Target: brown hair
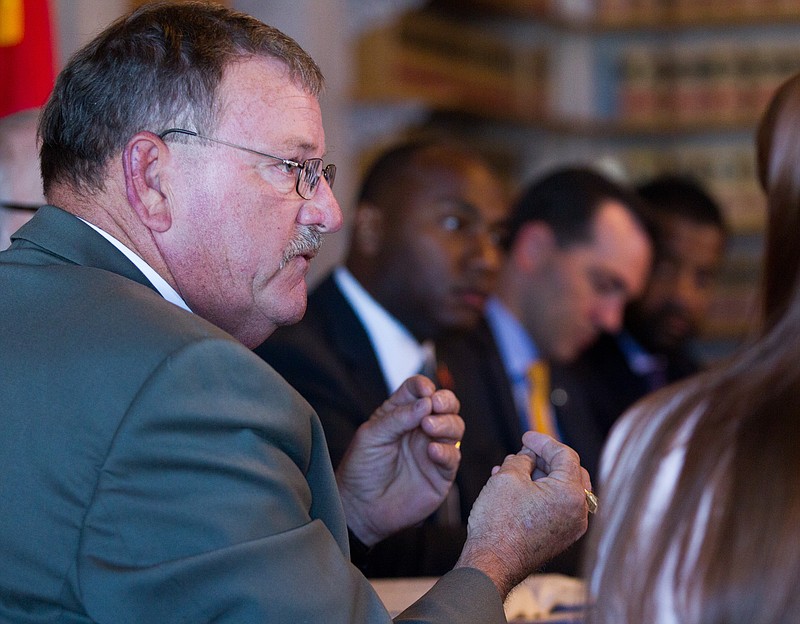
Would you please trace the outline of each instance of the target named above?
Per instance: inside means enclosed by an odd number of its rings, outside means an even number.
[[[757,151],[760,179],[768,198],[769,218],[763,292],[764,325],[758,337],[738,353],[728,364],[646,399],[622,420],[614,441],[622,444],[601,487],[603,505],[591,531],[593,558],[588,572],[596,604],[587,621],[593,624],[659,622],[664,598],[671,602],[676,620],[683,623],[776,624],[795,622],[800,611],[800,594],[796,588],[800,572],[800,292],[798,281],[800,260],[800,76],[795,76],[779,89],[759,127]],[[664,489],[665,459],[679,453],[673,493]],[[652,495],[665,494],[664,508],[653,508]]]
[[[592,242],[596,215],[605,202],[616,201],[623,205],[640,228],[650,236],[650,225],[646,220],[646,210],[642,199],[631,189],[589,167],[581,166],[562,166],[551,170],[529,184],[511,208],[508,220],[507,235],[504,245],[507,251],[512,248],[519,234],[527,223],[534,221],[545,222],[552,231],[559,246],[563,248]]]
[[[289,76],[311,94],[318,95],[323,85],[322,75],[317,65],[293,39],[248,15],[230,10],[219,5],[200,2],[158,3],[148,4],[113,23],[72,58],[57,79],[53,92],[43,111],[39,131],[42,142],[40,157],[45,194],[56,182],[65,182],[85,191],[102,188],[106,165],[136,132],[148,130],[158,133],[170,127],[184,127],[211,134],[219,106],[217,89],[228,64],[256,55],[277,58],[287,65]]]

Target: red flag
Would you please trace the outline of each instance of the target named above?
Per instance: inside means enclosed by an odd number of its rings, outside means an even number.
[[[52,90],[55,74],[53,45],[48,0],[0,0],[0,117],[25,109],[42,106]]]

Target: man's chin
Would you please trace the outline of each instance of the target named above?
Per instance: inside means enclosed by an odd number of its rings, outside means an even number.
[[[303,305],[301,310],[297,314],[290,316],[283,320],[278,323],[279,326],[284,326],[293,325],[301,321],[305,314],[306,309],[306,305]]]
[[[693,339],[695,333],[691,328],[683,327],[679,329],[673,328],[665,328],[660,332],[656,333],[653,340],[655,348],[664,353],[668,353],[681,350],[687,343]]]
[[[471,330],[475,328],[482,316],[480,310],[470,307],[461,307],[456,310],[450,315],[446,322],[442,323],[443,327],[448,330],[465,331]]]

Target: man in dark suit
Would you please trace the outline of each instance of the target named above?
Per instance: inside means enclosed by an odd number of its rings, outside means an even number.
[[[699,371],[701,366],[693,352],[693,346],[709,308],[722,259],[727,229],[719,205],[697,181],[686,176],[662,175],[638,187],[639,193],[647,201],[654,228],[655,255],[653,269],[643,294],[627,306],[622,332],[604,335],[565,371],[583,390],[586,402],[587,417],[595,421],[603,435],[607,435],[617,418],[631,405],[646,394]]]
[[[473,331],[452,333],[440,340],[439,350],[452,375],[454,390],[460,398],[466,424],[480,418],[486,422],[478,450],[468,447],[466,436],[461,450],[465,458],[472,452],[486,453],[485,463],[498,462],[513,450],[515,441],[524,430],[540,430],[565,442],[579,453],[583,465],[592,473],[597,467],[603,438],[592,422],[584,419],[583,395],[574,388],[571,379],[548,373],[552,364],[573,361],[603,331],[615,331],[620,327],[625,303],[640,293],[650,266],[651,247],[636,195],[589,168],[567,167],[550,171],[527,188],[511,210],[505,244],[506,253],[500,273],[497,294],[486,305],[485,319]],[[552,563],[547,570],[577,575],[579,565],[574,555]]]
[[[210,3],[154,3],[118,20],[74,56],[59,78],[40,122],[42,177],[48,203],[15,235],[9,251],[0,252],[0,324],[0,367],[3,434],[0,438],[0,621],[84,623],[199,622],[389,622],[389,616],[364,577],[349,562],[348,530],[366,547],[438,507],[456,473],[462,427],[455,397],[419,375],[410,379],[357,432],[347,458],[333,474],[318,417],[300,395],[248,349],[262,342],[278,325],[299,320],[306,305],[305,273],[323,232],[339,229],[342,215],[331,190],[335,169],[322,163],[326,143],[317,96],[323,81],[316,64],[293,40],[256,20]],[[457,566],[406,613],[404,621],[502,622],[502,598],[544,557],[554,554],[586,529],[584,489],[591,486],[572,452],[544,437],[528,435],[520,453],[508,459],[473,509],[474,527]],[[537,462],[553,470],[540,481],[531,479]],[[507,528],[522,514],[525,530]]]
[[[441,385],[449,383],[446,372],[437,372],[431,347],[436,336],[446,328],[474,326],[494,285],[500,261],[498,243],[507,208],[506,194],[497,177],[480,157],[463,147],[437,141],[424,140],[397,144],[380,154],[364,176],[357,203],[350,248],[345,263],[329,274],[311,294],[306,315],[300,323],[279,330],[255,351],[280,372],[315,408],[323,425],[335,467],[342,459],[357,429],[405,378],[424,369]],[[463,544],[469,511],[496,464],[477,465],[464,455],[454,489],[444,507],[425,524],[395,537],[375,547],[364,571],[373,576],[437,576],[454,565]],[[464,441],[480,440],[485,423],[481,420],[467,423]],[[514,445],[519,446],[521,431]]]
[[[650,266],[651,244],[641,214],[640,200],[634,193],[588,168],[567,167],[553,170],[531,184],[512,208],[505,245],[506,253],[499,278],[497,294],[488,301],[484,320],[473,332],[455,332],[440,342],[440,352],[448,365],[462,403],[462,414],[469,420],[472,409],[491,413],[505,443],[496,453],[512,451],[508,443],[523,431],[536,428],[531,403],[536,390],[531,368],[537,361],[552,364],[574,361],[603,331],[616,331],[621,325],[625,303],[640,293]],[[602,441],[590,424],[571,418],[581,407],[573,404],[572,385],[556,373],[542,382],[549,405],[543,410],[541,427],[577,450],[585,466],[595,468]]]

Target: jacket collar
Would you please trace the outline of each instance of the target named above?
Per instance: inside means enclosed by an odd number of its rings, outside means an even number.
[[[55,206],[47,205],[40,208],[31,220],[20,228],[12,237],[12,247],[28,248],[32,245],[69,263],[102,269],[118,274],[155,290],[155,288],[139,269],[108,241],[77,217]]]

